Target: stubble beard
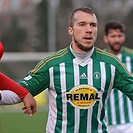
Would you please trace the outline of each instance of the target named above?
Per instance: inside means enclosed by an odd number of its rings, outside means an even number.
[[[90,47],[86,47],[82,44],[78,43],[79,42],[75,39],[74,38],[75,43],[79,49],[85,52],[89,52],[93,47],[93,45]]]
[[[117,49],[113,46],[116,44],[112,45],[109,45],[110,49],[116,53],[120,52],[121,50],[122,45],[120,43],[120,47]]]

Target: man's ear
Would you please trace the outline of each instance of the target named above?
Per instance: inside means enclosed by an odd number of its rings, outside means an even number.
[[[73,34],[73,30],[72,27],[70,27],[68,28],[68,32],[71,36]]]
[[[126,35],[124,33],[123,37],[123,41],[124,43],[126,39]]]
[[[104,42],[107,44],[108,43],[107,36],[105,34],[103,37]]]

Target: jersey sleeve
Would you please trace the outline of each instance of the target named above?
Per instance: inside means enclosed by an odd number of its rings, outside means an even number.
[[[49,72],[47,66],[44,65],[42,68],[42,66],[38,64],[39,65],[35,66],[35,68],[28,73],[26,77],[18,82],[19,84],[29,90],[30,93],[34,96],[38,95],[40,93],[45,90],[45,89],[49,87]]]
[[[19,97],[19,98],[23,98],[27,95],[29,91],[23,87],[18,84],[14,81],[5,75],[0,72],[0,90],[10,90],[16,93]]]
[[[117,64],[115,77],[114,84],[114,88],[116,88],[120,90],[122,92],[127,95],[130,100],[133,100],[133,77],[128,71],[124,65],[120,62],[120,63]]]

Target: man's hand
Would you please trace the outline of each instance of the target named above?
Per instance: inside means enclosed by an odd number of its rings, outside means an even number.
[[[36,101],[30,93],[28,93],[23,99],[24,105],[25,106],[21,109],[24,110],[24,114],[29,114],[27,115],[31,116],[35,113],[37,109],[35,108],[37,108]]]

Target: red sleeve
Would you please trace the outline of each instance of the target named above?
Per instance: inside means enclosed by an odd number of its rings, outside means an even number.
[[[23,87],[18,84],[14,81],[0,72],[0,90],[10,90],[16,93],[20,98],[24,98],[28,93],[29,91]]]

